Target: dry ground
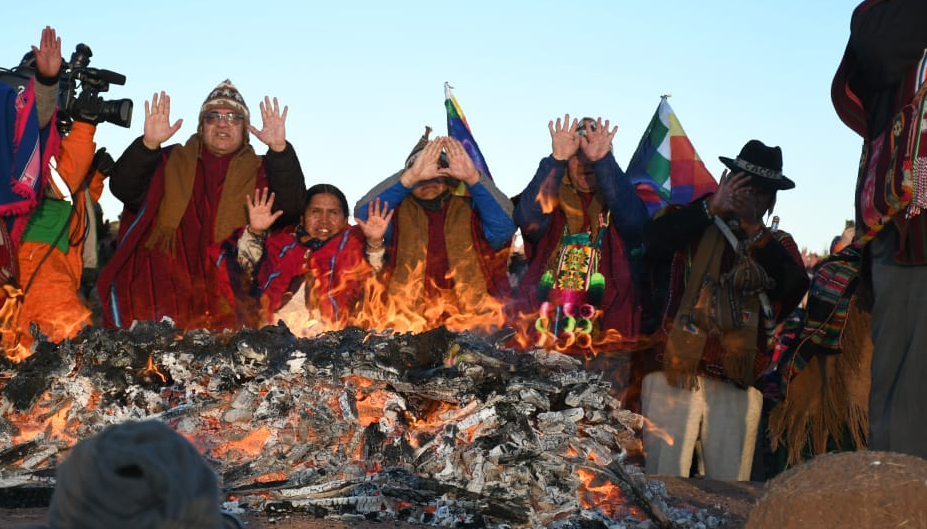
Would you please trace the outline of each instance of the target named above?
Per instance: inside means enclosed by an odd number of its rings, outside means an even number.
[[[727,513],[735,525],[728,526],[734,529],[742,527],[763,487],[763,483],[749,482],[724,482],[702,479],[687,479],[667,477],[653,477],[666,483],[669,494],[695,507],[708,509],[712,514]],[[292,516],[274,521],[265,515],[248,515],[242,517],[249,528],[260,529],[376,529],[422,527],[404,523],[386,523],[365,521],[355,522],[345,522],[314,518],[307,516]],[[0,512],[0,529],[24,529],[45,523],[46,510],[42,508],[22,508],[18,509],[2,508]]]

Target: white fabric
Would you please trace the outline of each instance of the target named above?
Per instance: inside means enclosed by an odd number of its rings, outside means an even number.
[[[692,391],[669,385],[663,372],[655,372],[644,377],[641,397],[644,420],[643,445],[645,456],[645,469],[648,474],[671,475],[689,477],[697,442],[701,445],[700,464],[707,478],[730,481],[749,481],[762,403],[762,394],[754,388],[742,389],[730,383],[707,377],[698,377],[699,389]]]

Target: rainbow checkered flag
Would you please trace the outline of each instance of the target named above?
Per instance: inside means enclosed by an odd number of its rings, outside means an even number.
[[[447,124],[448,136],[459,141],[472,160],[476,169],[492,180],[492,177],[485,160],[472,134],[464,114],[452,92],[449,83],[444,82],[445,94],[445,104],[447,116]],[[466,186],[462,182],[455,192],[459,195],[466,195]]]
[[[626,173],[652,216],[663,207],[669,204],[685,204],[707,193],[715,191],[718,185],[696,152],[664,95],[661,100],[652,119],[628,165]]]

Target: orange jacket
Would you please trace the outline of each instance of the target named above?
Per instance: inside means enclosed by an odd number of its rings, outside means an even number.
[[[27,346],[31,339],[29,332],[30,321],[38,323],[43,334],[47,335],[50,341],[57,342],[67,337],[74,337],[81,327],[90,323],[90,311],[78,293],[83,266],[83,254],[85,235],[90,218],[87,209],[91,197],[95,202],[102,194],[105,176],[96,171],[86,189],[82,189],[82,183],[90,168],[96,149],[93,139],[96,126],[87,123],[74,122],[71,132],[62,140],[57,157],[57,171],[67,185],[72,195],[73,207],[68,233],[62,236],[69,238],[69,251],[65,253],[45,242],[23,241],[17,251],[21,286],[26,290],[19,322],[23,345]]]

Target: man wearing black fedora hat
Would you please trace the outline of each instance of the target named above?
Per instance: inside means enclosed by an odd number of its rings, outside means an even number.
[[[765,226],[764,217],[774,209],[777,191],[794,188],[794,182],[782,173],[782,150],[751,139],[735,158],[719,157],[726,167],[716,192],[684,206],[668,206],[644,227],[645,252],[656,262],[670,262],[669,296],[664,311],[664,324],[656,355],[663,369],[645,376],[641,395],[645,426],[643,438],[647,473],[689,476],[697,443],[702,448],[699,466],[707,477],[724,480],[749,480],[762,404],[762,395],[753,385],[770,364],[774,327],[797,306],[807,288],[808,281],[797,245],[787,232]]]
[[[865,246],[861,268],[860,299],[871,292],[871,334],[874,348],[868,409],[870,449],[901,452],[927,458],[927,385],[923,381],[927,373],[927,311],[923,307],[927,292],[927,218],[924,214],[923,161],[927,154],[927,144],[921,124],[927,66],[927,3],[922,0],[865,0],[854,9],[850,24],[850,37],[832,84],[832,101],[840,119],[863,138],[863,153],[857,182],[855,227],[859,239]],[[907,196],[894,193],[898,182],[909,184]],[[882,145],[908,145],[908,149],[887,150]],[[885,159],[904,161],[889,166]]]

